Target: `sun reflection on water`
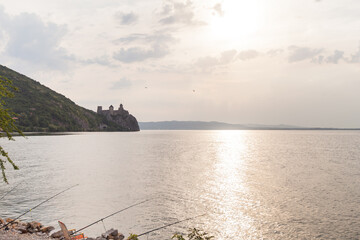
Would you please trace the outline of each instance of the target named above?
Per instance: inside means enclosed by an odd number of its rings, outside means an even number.
[[[249,232],[254,232],[251,218],[247,214],[247,209],[253,204],[249,196],[249,191],[247,186],[246,173],[247,167],[246,160],[246,156],[248,153],[248,147],[246,140],[249,133],[246,131],[217,131],[213,133],[213,140],[216,144],[216,147],[214,159],[214,172],[211,185],[212,185],[211,190],[216,198],[215,209],[213,209],[213,213],[217,215],[217,219],[219,219],[219,231],[224,239],[227,239],[232,236],[237,236],[241,239],[245,239],[249,237]]]

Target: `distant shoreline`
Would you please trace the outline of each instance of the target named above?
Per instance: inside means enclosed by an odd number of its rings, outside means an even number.
[[[360,130],[360,128],[343,128],[321,127],[307,127],[287,125],[282,124],[278,125],[272,125],[250,124],[232,124],[221,122],[214,122],[192,121],[162,121],[160,122],[139,122],[140,129],[143,130],[352,130],[352,131],[356,130]]]
[[[138,132],[145,131],[360,131],[360,128],[263,128],[231,129],[218,129],[194,128],[190,129],[180,128],[146,128],[141,130]],[[110,133],[109,131],[83,131],[75,132],[23,132],[25,137],[32,136],[56,136],[77,135],[83,133]],[[21,137],[20,133],[12,133],[12,137]],[[125,133],[121,131],[111,131],[111,133],[118,132]]]
[[[257,129],[253,128],[255,129],[141,129],[141,131],[147,131],[156,130],[163,131],[161,130],[168,131],[190,131],[194,130],[199,131],[248,131],[258,131],[262,130],[267,131],[360,131],[360,128],[351,129],[347,128],[342,129],[340,128],[303,128],[285,129],[278,128],[278,129],[275,128],[271,129],[272,128],[266,129]]]

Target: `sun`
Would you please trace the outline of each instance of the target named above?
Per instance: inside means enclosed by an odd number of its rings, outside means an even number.
[[[211,35],[213,39],[223,40],[231,42],[242,40],[247,37],[253,34],[258,30],[259,26],[260,14],[260,10],[258,4],[256,0],[224,0],[221,6],[221,11],[217,11],[216,16],[213,16],[210,24],[209,24]]]

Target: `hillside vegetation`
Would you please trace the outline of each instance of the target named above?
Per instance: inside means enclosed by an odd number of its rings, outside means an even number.
[[[6,99],[6,107],[15,113],[16,120],[16,124],[21,130],[26,132],[33,131],[37,132],[58,131],[96,131],[100,130],[99,126],[104,124],[107,126],[106,130],[111,131],[131,131],[131,130],[112,121],[101,115],[77,105],[71,100],[36,81],[31,79],[8,68],[0,65],[0,75],[9,79],[18,90],[13,98]]]

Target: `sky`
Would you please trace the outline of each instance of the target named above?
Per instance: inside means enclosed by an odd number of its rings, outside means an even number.
[[[194,0],[190,1],[162,0],[0,0],[0,64],[24,74],[73,100],[76,104],[95,111],[100,104],[105,109],[112,104],[116,107],[121,103],[140,121],[189,120],[214,121],[244,124],[284,124],[311,127],[360,127],[360,0]]]

